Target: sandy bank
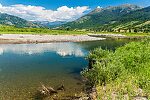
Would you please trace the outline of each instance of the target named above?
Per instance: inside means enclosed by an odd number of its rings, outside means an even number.
[[[106,39],[104,38],[93,37],[86,35],[35,35],[19,34],[4,34],[0,35],[0,44],[12,44],[27,43],[42,43],[57,42],[76,42],[89,41],[102,40]]]

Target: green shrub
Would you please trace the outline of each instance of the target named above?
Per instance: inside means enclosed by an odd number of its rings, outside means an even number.
[[[107,50],[103,50],[100,48],[98,48],[90,52],[87,58],[91,60],[91,59],[95,61],[91,69],[87,69],[83,71],[82,70],[82,75],[87,78],[92,85],[104,86],[108,86],[108,84],[116,84],[116,85],[124,87],[125,88],[122,88],[128,92],[133,90],[133,87],[137,87],[137,89],[139,88],[143,90],[147,93],[150,94],[150,39],[148,39],[138,42],[132,42],[116,49],[114,52]],[[126,82],[125,86],[123,86],[121,85],[125,83]],[[113,88],[112,86],[110,89],[110,91],[112,87]]]

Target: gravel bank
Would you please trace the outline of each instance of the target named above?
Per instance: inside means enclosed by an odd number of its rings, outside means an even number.
[[[0,44],[9,44],[7,43],[12,44],[31,43],[42,43],[57,42],[77,42],[88,41],[103,40],[106,38],[94,37],[93,37],[86,35],[29,35],[25,34],[27,35],[23,34],[3,34],[1,35],[0,36]]]
[[[127,36],[120,34],[88,34],[88,36],[99,37],[112,37],[125,38]]]
[[[107,38],[120,39],[141,39],[149,36],[128,36],[120,34],[88,34],[88,36],[95,37]]]

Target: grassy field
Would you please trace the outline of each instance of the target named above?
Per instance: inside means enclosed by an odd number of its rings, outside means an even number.
[[[148,98],[150,99],[150,39],[146,39],[139,42],[132,42],[122,47],[117,48],[115,51],[103,50],[100,48],[94,49],[96,50],[91,51],[87,58],[91,61],[93,62],[92,67],[91,69],[85,69],[81,74],[89,80],[88,83],[89,83],[93,86],[96,86],[98,91],[98,100],[133,100],[136,96]]]
[[[74,31],[60,30],[55,30],[44,28],[18,28],[11,26],[6,26],[2,25],[4,26],[0,26],[0,34],[49,34],[53,35],[64,34],[72,35],[77,34],[85,34],[88,32],[78,31]]]
[[[150,33],[123,33],[107,32],[96,32],[84,31],[80,30],[76,31],[72,30],[55,30],[43,28],[17,28],[12,26],[8,26],[0,25],[0,34],[44,34],[57,35],[61,35],[59,34],[64,35],[79,35],[91,33],[100,34],[122,34],[128,36],[150,36]]]
[[[118,33],[119,32],[96,32],[96,34],[120,34],[128,36],[150,36],[150,33],[133,33],[125,32],[127,33],[122,32]]]
[[[43,35],[41,34],[45,35],[43,34],[50,35],[83,35],[88,34],[86,32],[72,31],[58,30],[47,30],[49,31],[44,31],[38,32],[34,31],[30,32],[25,32],[11,31],[6,32],[8,31],[4,32],[1,32],[0,30],[0,34],[38,34]]]

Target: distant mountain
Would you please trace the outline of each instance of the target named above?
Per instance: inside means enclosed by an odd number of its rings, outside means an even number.
[[[33,23],[37,24],[43,27],[50,28],[52,28],[57,27],[66,23],[68,22],[62,21],[57,21],[53,22],[45,21],[34,21]]]
[[[144,32],[142,31],[146,32],[150,32],[150,7],[145,7],[147,8],[143,8],[135,11],[131,11],[130,13],[125,14],[122,16],[118,18],[113,21],[115,23],[111,23],[107,25],[105,25],[105,27],[110,28],[114,30],[123,29],[130,29],[131,32],[134,28],[135,31]]]
[[[145,7],[147,8],[138,9],[140,10],[133,11],[129,13],[125,14],[118,19],[114,19],[117,21],[123,23],[131,21],[142,21],[142,22],[146,21],[150,21],[150,7]]]
[[[120,19],[122,16],[134,11],[141,9],[142,8],[136,5],[126,4],[125,5],[115,6],[111,6],[104,8],[97,8],[88,14],[72,22],[67,23],[61,26],[63,27],[60,28],[66,28],[77,29],[75,28],[80,29],[93,28],[98,27],[109,24],[114,23],[115,23],[116,19]]]
[[[5,25],[12,25],[18,27],[39,27],[39,25],[33,23],[24,19],[20,18],[16,16],[11,15],[3,13],[0,13],[0,24]]]

